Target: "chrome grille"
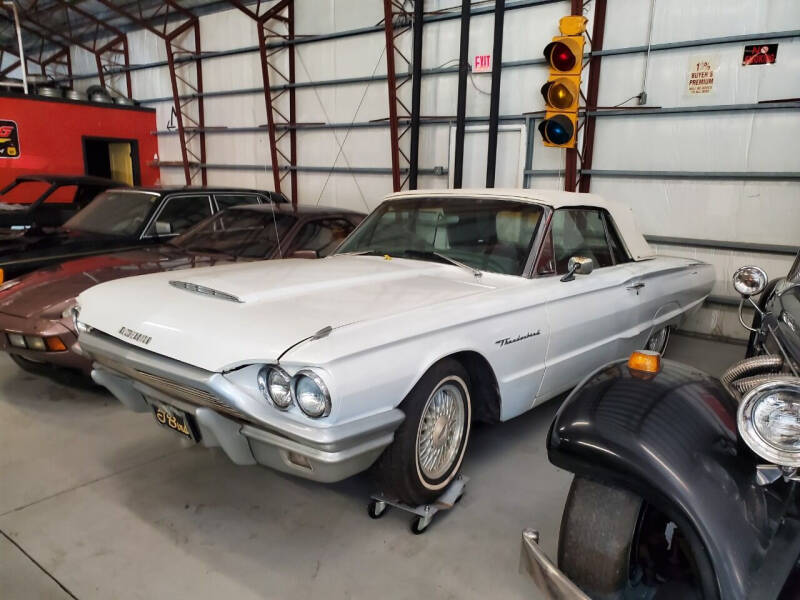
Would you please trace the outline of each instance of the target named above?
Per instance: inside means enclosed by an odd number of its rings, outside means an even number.
[[[210,392],[181,384],[164,377],[159,376],[139,370],[135,370],[135,379],[152,387],[160,390],[168,394],[189,402],[196,405],[206,406],[235,417],[239,419],[245,420],[244,415],[234,408],[222,402]]]
[[[168,378],[156,375],[130,367],[104,357],[96,357],[97,362],[111,369],[136,381],[143,383],[168,395],[197,406],[204,406],[242,421],[251,421],[245,415],[236,409],[224,403],[211,392],[179,383]]]

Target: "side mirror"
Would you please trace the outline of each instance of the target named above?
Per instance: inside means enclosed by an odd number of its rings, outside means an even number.
[[[574,256],[569,259],[568,266],[568,272],[561,279],[561,281],[569,281],[573,280],[575,274],[586,275],[590,274],[593,270],[593,260],[589,258],[577,256]]]
[[[768,281],[767,275],[761,268],[753,266],[745,266],[737,269],[732,278],[735,290],[744,298],[749,298],[762,292],[766,286]]]
[[[318,258],[318,253],[314,250],[296,250],[289,255],[288,258],[313,259]]]
[[[155,232],[157,236],[165,236],[173,234],[172,228],[172,224],[170,222],[160,221],[155,221]]]

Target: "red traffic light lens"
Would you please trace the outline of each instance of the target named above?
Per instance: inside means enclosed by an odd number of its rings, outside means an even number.
[[[575,67],[577,60],[576,56],[567,44],[560,42],[552,42],[545,47],[544,54],[545,58],[552,67],[559,71],[565,72],[571,70]]]
[[[548,82],[542,87],[541,92],[547,105],[558,110],[565,110],[570,108],[576,100],[576,91],[573,84],[565,79],[556,79],[558,80]]]
[[[573,138],[574,132],[574,127],[571,121],[566,117],[562,115],[557,116],[544,120],[539,124],[538,128],[544,140],[552,144],[559,145],[567,144]]]

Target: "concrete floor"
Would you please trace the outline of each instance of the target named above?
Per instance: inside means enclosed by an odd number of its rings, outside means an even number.
[[[563,504],[572,476],[548,464],[543,439],[557,406],[552,402],[503,425],[475,427],[463,470],[471,479],[467,492],[457,509],[440,517],[422,537],[408,532],[409,516],[392,510],[380,521],[369,520],[365,508],[371,488],[366,475],[324,487],[258,467],[235,467],[218,451],[184,447],[146,416],[129,413],[108,394],[78,389],[22,373],[5,355],[0,358],[0,596],[1,600],[213,598],[339,599],[352,598],[538,598],[531,582],[517,572],[521,529],[529,525],[539,528],[544,549],[554,556]],[[718,374],[744,353],[744,348],[674,335],[668,355]]]

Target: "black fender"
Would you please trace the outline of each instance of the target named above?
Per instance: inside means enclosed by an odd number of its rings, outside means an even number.
[[[713,574],[721,598],[752,598],[763,593],[774,599],[798,558],[798,542],[773,544],[774,539],[785,541],[787,528],[795,527],[800,521],[785,518],[797,504],[793,484],[780,481],[767,487],[758,486],[754,477],[757,464],[763,463],[739,440],[736,417],[737,403],[716,379],[692,367],[664,359],[657,375],[630,371],[625,361],[610,363],[588,377],[567,398],[556,415],[548,436],[548,452],[551,463],[580,475],[634,491],[684,529],[695,553],[704,552]],[[767,570],[771,581],[764,583]]]

